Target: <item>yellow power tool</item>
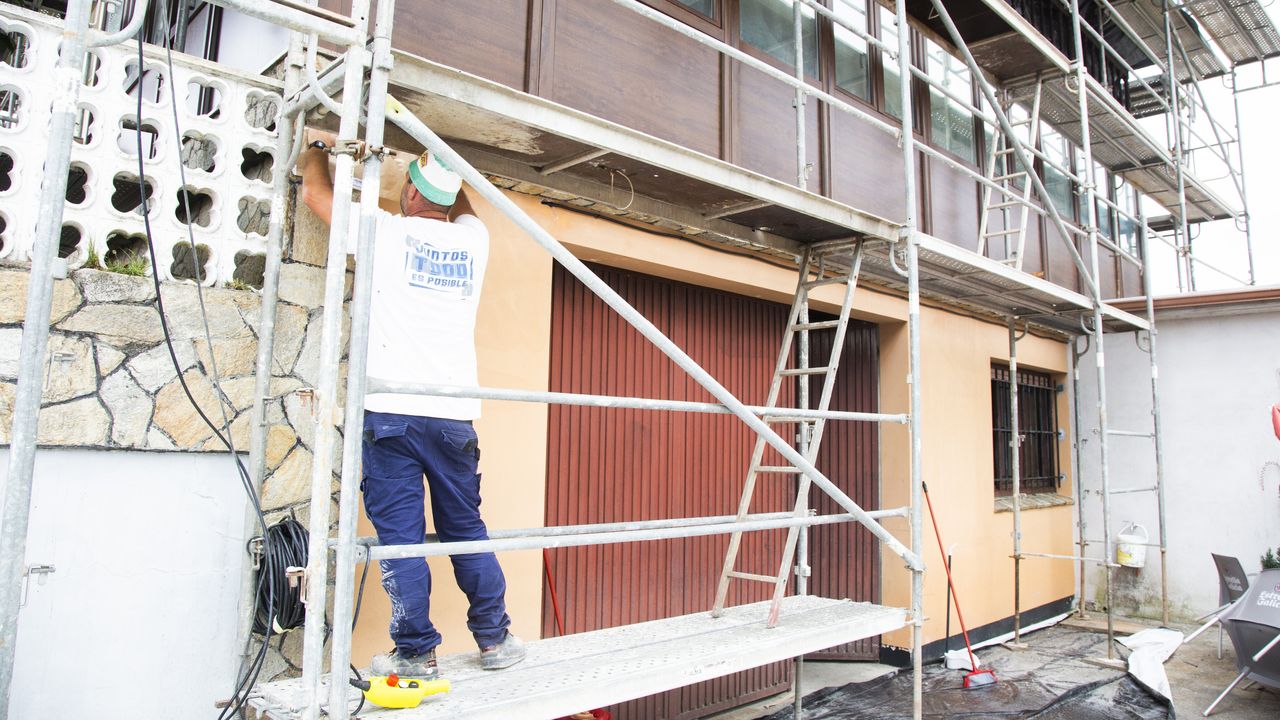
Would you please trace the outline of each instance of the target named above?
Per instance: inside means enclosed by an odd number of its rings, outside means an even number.
[[[447,693],[450,689],[450,682],[446,679],[427,680],[410,678],[401,678],[394,674],[387,676],[374,676],[366,680],[349,679],[350,684],[361,691],[369,702],[385,708],[402,709],[417,707],[427,696]]]

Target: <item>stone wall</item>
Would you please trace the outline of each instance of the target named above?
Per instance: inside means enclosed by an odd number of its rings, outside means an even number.
[[[178,368],[200,407],[221,429],[224,411],[236,450],[248,452],[261,301],[257,290],[207,286],[202,292],[213,347],[206,341],[200,305],[194,282],[162,281],[162,300],[177,363],[176,370],[160,322],[152,278],[81,268],[54,282],[50,340],[38,434],[38,446],[153,452],[225,452],[225,448],[195,411],[178,381]],[[261,500],[269,523],[291,511],[307,523],[315,419],[310,389],[318,382],[327,237],[327,227],[303,209],[289,228],[280,280],[272,377],[267,408],[267,469]],[[0,262],[0,447],[9,445],[19,365],[19,353],[29,276],[26,263]],[[298,674],[301,664],[301,629],[286,634],[282,647],[271,647],[263,678]],[[340,441],[335,449],[335,469],[339,468]],[[348,329],[344,319],[342,343],[345,349]],[[346,291],[349,297],[352,275],[348,271]],[[345,359],[340,369],[340,381],[345,379]]]

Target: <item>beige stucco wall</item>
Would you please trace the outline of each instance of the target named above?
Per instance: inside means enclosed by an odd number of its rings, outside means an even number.
[[[927,305],[922,312],[925,470],[946,542],[954,544],[958,590],[971,628],[1012,615],[1011,514],[995,512],[991,446],[990,363],[1008,360],[1006,328]],[[482,385],[543,390],[547,388],[550,339],[551,261],[548,255],[492,208],[477,201],[477,211],[490,226],[492,249],[477,336]],[[796,279],[794,270],[543,204],[540,198],[509,192],[513,200],[582,259],[780,302],[790,302]],[[534,527],[543,524],[546,480],[546,408],[540,405],[486,402],[478,428],[482,439],[483,509],[490,528]],[[890,413],[907,411],[906,301],[896,295],[861,289],[855,302],[855,316],[881,324],[881,409]],[[542,583],[540,552],[502,554],[508,581],[508,604],[515,631],[531,638],[539,634]],[[466,603],[453,584],[447,561],[432,561],[436,577],[432,617],[445,636],[445,654],[474,649],[464,625]],[[889,425],[881,435],[882,508],[908,504],[908,448],[906,427]],[[1070,551],[1072,508],[1060,507],[1024,513],[1024,546],[1029,550],[1066,554]],[[1063,561],[1031,560],[1023,568],[1023,609],[1073,594],[1073,570]],[[372,579],[354,646],[357,664],[390,647],[386,634],[388,606]],[[1027,367],[1054,373],[1066,372],[1066,349],[1062,343],[1029,335],[1019,343],[1019,361]],[[897,558],[885,553],[882,564],[882,603],[906,607],[910,605],[910,576]],[[941,572],[930,572],[926,586],[926,642],[942,638],[946,580]],[[836,312],[841,290],[829,286],[813,294],[815,307]],[[926,559],[933,571],[942,568],[932,534],[924,535]],[[910,542],[907,522],[893,519],[885,525],[905,542]],[[885,638],[888,644],[908,647],[910,634],[901,631]],[[1067,410],[1063,397],[1058,424],[1066,427]],[[1070,440],[1062,441],[1061,454],[1065,467]]]

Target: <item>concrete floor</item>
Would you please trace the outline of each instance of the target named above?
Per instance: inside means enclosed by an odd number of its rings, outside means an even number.
[[[1217,658],[1218,634],[1211,629],[1189,644],[1183,646],[1165,663],[1177,716],[1183,718],[1197,718],[1237,674],[1233,651],[1229,639],[1223,638],[1223,658]],[[808,662],[805,666],[803,685],[805,695],[830,687],[867,681],[896,670],[891,666],[872,663]],[[1211,717],[1227,720],[1275,720],[1280,717],[1280,691],[1264,689],[1256,685],[1243,689],[1237,687],[1218,706]],[[791,693],[784,693],[734,710],[712,716],[709,720],[759,720],[793,704]],[[1174,628],[1189,634],[1196,626],[1175,624]],[[1034,647],[1037,634],[1024,635],[1024,642]],[[1154,627],[1153,623],[1138,621],[1138,625]]]

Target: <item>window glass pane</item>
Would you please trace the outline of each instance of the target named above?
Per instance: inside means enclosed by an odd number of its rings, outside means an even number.
[[[931,139],[936,145],[970,161],[975,161],[974,125],[973,115],[964,105],[972,96],[971,76],[963,61],[954,57],[941,45],[928,40],[926,73],[946,92],[930,86]]]
[[[715,19],[715,0],[675,0],[676,3],[685,7],[708,18]]]
[[[1118,244],[1132,254],[1138,255],[1137,221],[1136,223],[1138,197],[1135,189],[1127,182],[1117,177],[1118,188],[1116,193],[1117,203],[1123,210],[1124,214],[1118,214],[1117,240]]]
[[[1066,175],[1045,164],[1043,178],[1046,189],[1053,204],[1064,216],[1064,220],[1070,220],[1074,203],[1072,182]],[[1054,163],[1066,169],[1070,169],[1070,160],[1069,145],[1065,138],[1052,129],[1042,125],[1042,148],[1045,155]]]
[[[788,66],[794,67],[795,55],[792,0],[740,0],[740,34],[743,41],[762,50]],[[818,54],[816,30],[816,13],[810,8],[803,6],[802,34],[804,49],[804,63],[807,75],[817,75],[817,62]]]
[[[833,23],[835,43],[835,61],[836,83],[842,88],[864,99],[870,99],[870,89],[868,59],[868,46],[865,40],[841,25]],[[868,28],[866,0],[837,0],[835,4],[836,16],[865,32]]]
[[[883,58],[884,94],[884,108],[887,113],[898,118],[902,118],[901,97],[901,85],[899,81],[898,61],[885,54]],[[894,11],[879,5],[879,22],[880,26],[879,37],[885,46],[891,50],[896,51],[898,47],[898,40],[896,18]]]

